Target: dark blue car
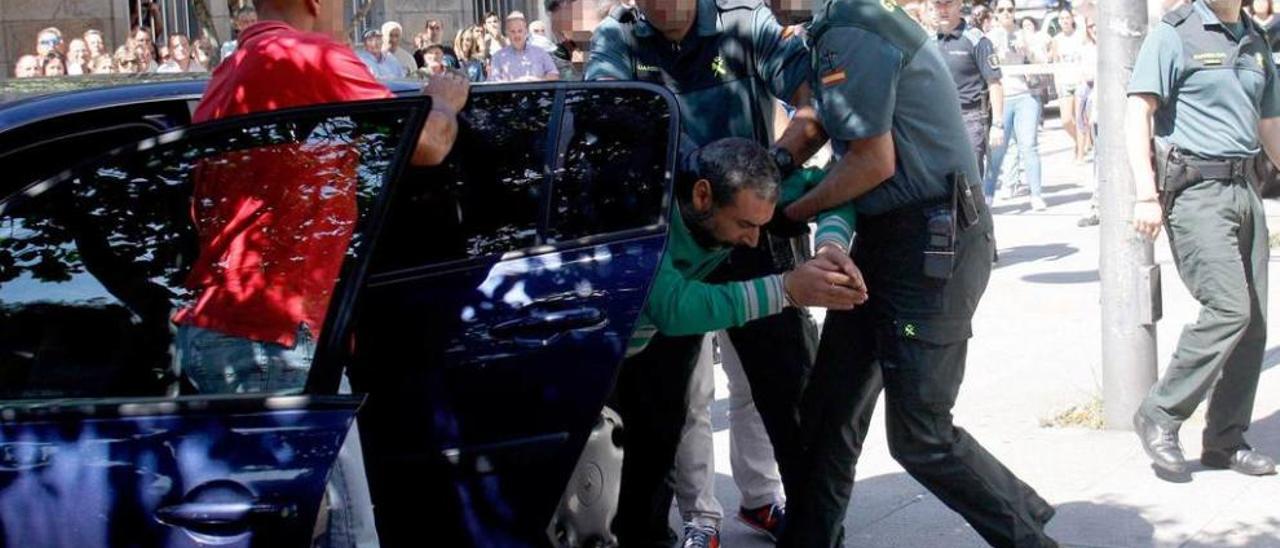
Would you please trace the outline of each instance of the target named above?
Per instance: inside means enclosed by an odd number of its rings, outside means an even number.
[[[379,533],[384,546],[606,545],[620,466],[620,431],[605,404],[663,250],[678,127],[673,98],[658,87],[632,83],[566,83],[474,88],[454,150],[443,166],[409,167],[406,154],[431,105],[411,84],[397,84],[398,99],[287,110],[190,126],[190,114],[205,82],[196,81],[136,85],[43,96],[0,105],[0,536],[5,546],[308,546],[326,518],[325,482],[353,418],[357,416]],[[196,395],[172,365],[173,314],[194,296],[184,283],[199,249],[192,220],[193,174],[204,161],[265,147],[336,142],[357,147],[357,221],[303,394]],[[354,395],[337,394],[344,371]]]

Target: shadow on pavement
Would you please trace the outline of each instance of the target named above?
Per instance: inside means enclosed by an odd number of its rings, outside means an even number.
[[[1152,523],[1143,516],[1141,508],[1105,500],[1097,502],[1072,502],[1056,505],[1057,515],[1046,527],[1048,534],[1064,546],[1128,547],[1137,548],[1157,546],[1153,535],[1160,522]]]
[[[1071,245],[1063,243],[1051,243],[1049,244],[1018,246],[999,249],[999,261],[993,268],[1003,268],[1027,262],[1042,260],[1055,261],[1077,253],[1079,249]]]
[[[1092,270],[1040,273],[1023,276],[1022,280],[1033,283],[1052,284],[1066,284],[1095,283],[1100,281],[1099,273],[1097,269]]]

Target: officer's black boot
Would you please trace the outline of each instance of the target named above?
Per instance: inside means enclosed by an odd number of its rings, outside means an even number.
[[[1144,450],[1152,460],[1154,465],[1163,470],[1175,474],[1185,474],[1187,470],[1187,463],[1179,442],[1177,428],[1165,428],[1156,423],[1139,410],[1134,416],[1135,431],[1140,439]]]

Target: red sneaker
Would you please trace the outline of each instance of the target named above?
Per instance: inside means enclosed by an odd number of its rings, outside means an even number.
[[[776,541],[780,534],[785,521],[785,508],[775,504],[770,504],[753,509],[741,507],[737,518],[753,530],[768,536],[772,540]]]

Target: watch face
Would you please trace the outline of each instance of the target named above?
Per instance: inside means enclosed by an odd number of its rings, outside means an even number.
[[[773,148],[771,152],[773,159],[779,168],[783,170],[786,170],[791,168],[793,164],[793,160],[792,156],[788,150],[779,147],[777,148]]]

